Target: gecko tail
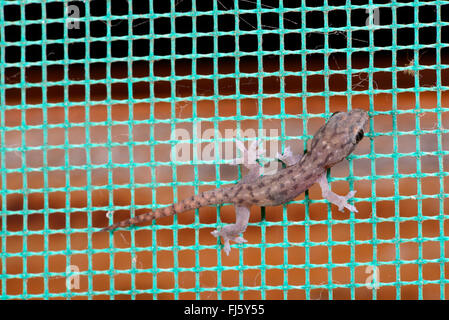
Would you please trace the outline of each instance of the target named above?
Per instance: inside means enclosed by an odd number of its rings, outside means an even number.
[[[152,221],[153,219],[157,219],[161,217],[174,215],[183,211],[178,211],[180,210],[179,205],[173,205],[166,207],[135,216],[135,217],[118,222],[102,229],[99,231],[110,231],[119,228],[124,228],[135,224]]]
[[[102,229],[99,231],[110,231],[118,228],[122,228],[139,223],[146,222],[163,217],[169,216],[193,209],[195,209],[206,206],[211,205],[221,204],[229,201],[229,193],[224,191],[229,188],[223,188],[221,189],[216,189],[204,192],[181,201],[175,204],[139,215],[129,219],[118,222]]]
[[[114,224],[108,226],[100,230],[100,232],[109,231],[119,228],[124,228],[134,224],[140,223],[146,221],[150,221],[155,218],[154,217],[155,212],[147,212],[149,213],[142,214],[126,220],[123,220]]]

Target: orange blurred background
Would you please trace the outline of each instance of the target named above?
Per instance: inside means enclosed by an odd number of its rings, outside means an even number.
[[[68,264],[78,266],[81,272],[79,289],[72,289],[72,299],[110,299],[109,290],[116,290],[115,299],[195,299],[200,286],[200,299],[352,299],[397,299],[399,291],[401,299],[440,299],[442,290],[448,295],[445,237],[449,234],[449,226],[441,215],[449,186],[447,177],[440,174],[448,170],[447,157],[438,152],[439,138],[444,151],[449,150],[448,134],[434,131],[449,128],[449,115],[435,113],[439,93],[431,90],[419,93],[405,92],[394,95],[383,93],[370,96],[357,92],[371,88],[367,73],[354,74],[350,83],[345,74],[309,76],[306,80],[299,76],[239,79],[241,93],[257,94],[259,82],[265,94],[278,93],[282,85],[286,93],[298,93],[284,99],[284,109],[280,98],[249,98],[238,101],[226,97],[237,92],[234,78],[219,80],[219,100],[214,102],[212,80],[198,80],[195,94],[203,99],[192,105],[192,80],[177,81],[175,89],[168,81],[148,83],[148,64],[135,63],[132,70],[134,76],[143,78],[141,82],[90,85],[68,85],[68,99],[80,105],[64,107],[64,87],[60,85],[6,90],[5,132],[2,147],[17,149],[4,152],[6,169],[15,169],[1,177],[8,191],[1,204],[7,214],[1,217],[7,235],[1,239],[7,257],[0,261],[2,270],[6,270],[6,295],[41,295],[48,292],[54,298],[68,298],[64,273]],[[323,200],[317,184],[309,190],[307,202],[304,193],[289,205],[265,208],[265,221],[259,207],[252,207],[249,227],[244,235],[249,245],[234,246],[229,256],[216,249],[172,251],[171,246],[215,245],[218,241],[210,234],[217,222],[217,207],[200,208],[197,215],[192,211],[158,220],[159,229],[153,232],[150,227],[116,231],[113,235],[94,232],[109,224],[106,207],[138,205],[167,205],[213,187],[236,181],[239,176],[239,168],[228,164],[196,163],[172,166],[170,162],[170,135],[174,128],[183,128],[191,132],[200,117],[202,131],[213,128],[224,134],[225,129],[267,129],[286,130],[282,140],[297,153],[303,153],[304,144],[295,138],[304,134],[312,135],[326,120],[320,113],[347,110],[348,103],[371,112],[370,128],[356,150],[352,165],[357,213],[341,212]],[[339,194],[346,194],[350,189],[347,177],[351,169],[347,160],[331,169],[331,176],[343,179],[332,182],[332,189]],[[32,67],[22,74],[16,69],[7,70],[8,83],[42,83],[42,70]],[[413,87],[415,76],[419,76],[421,87],[433,87],[435,70],[418,75],[397,72],[398,87]],[[367,268],[369,264],[378,265],[380,287],[376,291],[363,286],[371,274]],[[391,89],[391,73],[374,73],[373,88]],[[151,99],[149,88],[154,85],[156,101],[107,105],[105,99]],[[126,63],[116,63],[110,66],[113,79],[124,80],[128,72]],[[231,223],[235,219],[233,206],[227,205],[220,208],[220,223]],[[69,66],[70,79],[86,80],[83,65]],[[106,65],[91,66],[91,79],[105,79]],[[286,70],[301,70],[300,59],[291,58],[284,63]],[[189,73],[189,61],[176,61],[176,74]],[[113,213],[113,221],[129,218],[130,210],[120,209]],[[58,81],[63,74],[64,66],[48,71],[49,78]],[[267,57],[264,61],[264,69],[279,70],[279,66]],[[346,70],[344,61],[333,59],[333,70]],[[157,101],[172,95],[186,99],[175,103]],[[234,70],[234,64],[230,63],[219,67],[223,75]],[[160,65],[155,73],[170,74],[170,66]],[[257,59],[246,63],[247,70],[258,70]],[[332,95],[327,97],[312,94],[323,92],[326,82]],[[443,92],[441,99],[444,108],[449,107],[448,92]],[[61,105],[42,109],[43,97],[49,102]],[[418,168],[428,176],[419,179],[412,176]],[[20,104],[24,90],[27,108],[11,107]],[[348,83],[352,84],[353,96],[344,94]],[[207,73],[211,66],[199,63],[199,70]],[[134,184],[156,184],[155,188],[134,186]],[[129,167],[131,151],[133,160],[139,166]],[[247,117],[237,124],[236,115]],[[280,151],[280,142],[277,150],[267,150],[272,155]],[[449,79],[446,68],[440,78]],[[157,144],[147,144],[152,135]],[[121,249],[112,255],[107,249]],[[258,287],[262,285],[268,286],[263,293]],[[401,200],[390,200],[396,193]],[[192,228],[198,223],[211,225]],[[283,286],[298,286],[284,291]],[[87,142],[101,145],[86,147]],[[301,89],[305,80],[307,93]],[[413,153],[419,150],[423,153],[418,157]],[[283,112],[286,119],[276,117]],[[308,289],[304,285],[321,286]],[[180,183],[172,189],[170,183]],[[108,155],[107,143],[112,145]],[[161,292],[139,291],[153,289]],[[319,61],[313,63],[320,70]]]

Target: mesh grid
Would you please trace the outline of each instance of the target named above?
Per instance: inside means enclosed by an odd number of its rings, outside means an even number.
[[[292,1],[173,1],[140,3],[129,1],[35,1],[20,2],[1,1],[0,19],[1,223],[0,283],[1,298],[178,299],[278,298],[285,299],[445,299],[447,287],[445,243],[448,239],[445,212],[447,177],[449,6],[442,1]],[[313,189],[291,203],[275,208],[253,208],[246,245],[234,245],[230,257],[221,254],[221,245],[208,232],[232,221],[233,209],[229,206],[207,208],[113,234],[96,233],[100,228],[149,208],[155,209],[207,189],[237,182],[243,174],[218,152],[206,159],[201,155],[205,145],[219,147],[236,139],[253,140],[242,134],[245,129],[275,129],[277,134],[262,137],[265,142],[278,142],[280,151],[290,145],[302,153],[313,133],[334,111],[362,107],[370,113],[369,133],[349,160],[329,172],[332,189],[341,194],[352,188],[358,191],[354,201],[360,213],[339,213]],[[181,142],[172,132],[187,132],[185,143],[192,150],[190,159],[178,160],[173,157]],[[225,129],[233,129],[238,134],[227,138]],[[368,286],[375,275],[376,285]]]

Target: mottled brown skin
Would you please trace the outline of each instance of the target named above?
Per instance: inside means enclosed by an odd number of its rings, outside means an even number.
[[[368,119],[367,113],[359,109],[355,109],[349,112],[337,112],[332,115],[328,122],[317,131],[311,143],[310,150],[298,160],[293,160],[291,164],[272,175],[259,176],[258,170],[250,169],[250,173],[235,185],[204,192],[181,201],[173,205],[140,215],[130,219],[122,221],[101,230],[105,231],[159,218],[210,205],[229,203],[235,204],[236,210],[236,224],[227,225],[220,230],[212,232],[216,236],[222,236],[225,241],[225,252],[229,253],[229,239],[241,243],[246,241],[238,235],[245,231],[249,216],[249,209],[252,205],[265,206],[276,206],[292,200],[309,188],[320,179],[325,179],[326,170],[344,159],[353,151],[357,144],[363,137],[363,129]],[[346,203],[347,198],[336,195],[329,191],[331,197],[327,198],[341,208],[345,207],[352,211],[356,211],[354,207]],[[324,196],[323,182],[320,180]]]

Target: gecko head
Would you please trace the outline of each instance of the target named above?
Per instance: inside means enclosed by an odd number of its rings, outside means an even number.
[[[326,169],[341,161],[354,151],[356,145],[364,138],[364,128],[368,119],[368,115],[366,111],[359,109],[353,109],[352,111],[346,112],[335,112],[324,126],[319,129],[312,140],[310,152],[315,161],[322,163],[322,166]]]

